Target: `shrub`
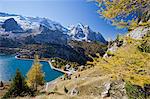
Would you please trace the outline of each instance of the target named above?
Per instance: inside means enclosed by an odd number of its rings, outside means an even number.
[[[150,91],[149,93],[150,89],[150,85],[146,84],[145,84],[143,89],[142,87],[137,85],[133,85],[129,82],[126,82],[125,87],[127,94],[129,99],[149,99],[150,97]]]
[[[138,47],[140,51],[150,53],[150,32],[148,33],[147,34],[143,39],[142,44],[139,46]]]
[[[108,51],[107,54],[109,56],[114,56],[114,53],[110,51]]]
[[[150,53],[150,44],[149,44],[146,42],[145,42],[138,47],[140,50],[140,51]]]

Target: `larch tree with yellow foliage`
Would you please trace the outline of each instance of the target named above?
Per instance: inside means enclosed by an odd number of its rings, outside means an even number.
[[[35,55],[35,58],[33,64],[31,68],[27,74],[27,84],[32,88],[36,90],[37,90],[37,86],[39,85],[43,85],[44,83],[44,73],[42,71],[42,67],[41,69],[42,66],[39,61],[39,59],[38,55]]]
[[[150,0],[95,0],[98,2],[98,6],[99,8],[98,12],[102,17],[111,21],[113,25],[115,25],[121,28],[128,27],[126,28],[130,28],[134,26],[135,27],[140,23],[144,23],[144,22],[148,24],[150,24],[149,19],[150,21]]]

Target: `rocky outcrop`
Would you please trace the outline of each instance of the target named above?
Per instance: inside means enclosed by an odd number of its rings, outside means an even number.
[[[129,37],[136,40],[140,40],[141,39],[150,32],[150,27],[146,27],[140,26],[142,27],[137,27],[137,28],[131,31],[125,36],[123,37]],[[127,40],[125,39],[121,40],[123,41],[116,41],[118,40],[113,41],[113,42],[110,47],[109,47],[107,51],[103,56],[105,58],[109,57],[108,53],[109,55],[109,53],[114,54],[112,53],[116,52],[117,49],[121,46],[125,46],[127,44]],[[118,45],[119,43],[119,47]]]
[[[142,37],[143,37],[148,33],[146,32],[150,31],[150,27],[137,27],[137,28],[127,34],[127,36],[128,36],[134,39],[142,39]]]
[[[102,99],[103,98],[108,97],[110,96],[109,91],[111,87],[111,84],[112,83],[108,82],[104,84],[104,88],[102,93],[101,94]]]
[[[111,83],[111,87],[109,91],[110,97],[113,99],[128,99],[127,95],[126,94],[125,86],[125,82],[121,81],[118,81]]]
[[[114,42],[110,48],[108,48],[108,49],[104,55],[103,54],[103,58],[109,58],[107,57],[112,56],[114,52],[116,52],[116,51],[118,48],[116,41],[115,44]],[[111,54],[112,54],[112,55],[111,55]]]
[[[116,81],[114,82],[106,82],[104,85],[103,92],[101,94],[102,99],[103,98],[110,97],[112,99],[128,99],[127,95],[126,94],[125,86],[125,82],[121,81]]]
[[[69,92],[71,96],[75,96],[78,95],[79,92],[76,87],[71,90],[69,91],[71,92]]]

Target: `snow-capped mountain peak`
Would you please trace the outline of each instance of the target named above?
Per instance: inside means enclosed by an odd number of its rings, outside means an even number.
[[[14,38],[24,38],[30,36],[34,36],[34,39],[37,41],[51,42],[55,43],[54,42],[60,43],[58,42],[66,42],[69,40],[74,40],[83,41],[81,40],[88,41],[98,41],[104,43],[106,43],[105,39],[103,37],[100,33],[93,32],[88,25],[84,25],[80,23],[73,25],[68,28],[67,28],[63,26],[57,22],[51,20],[47,18],[33,17],[27,17],[19,15],[3,13],[0,13],[0,33],[4,32],[3,33],[3,35],[5,34],[4,31],[7,33],[7,37]]]
[[[76,24],[78,25],[73,26],[73,25],[68,28],[69,32],[68,30],[68,35],[71,36],[72,39],[74,40],[83,41],[81,40],[88,41],[99,41],[103,43],[106,43],[105,39],[103,37],[100,33],[94,32],[92,31],[88,25],[84,25],[80,23]]]

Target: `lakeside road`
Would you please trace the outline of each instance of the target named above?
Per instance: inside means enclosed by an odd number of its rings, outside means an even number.
[[[66,71],[53,67],[55,66],[52,66],[50,59],[48,62],[51,68],[55,70],[59,71],[66,74],[70,74],[71,73]]]

